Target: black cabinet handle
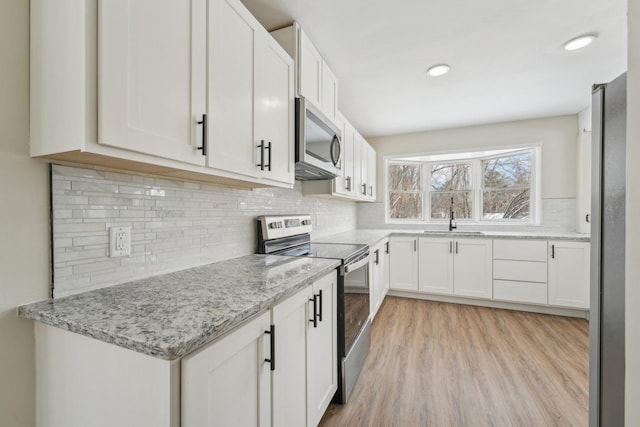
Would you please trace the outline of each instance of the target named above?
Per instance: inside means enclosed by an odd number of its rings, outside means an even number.
[[[449,250],[451,254],[453,251],[453,241],[450,241]]]
[[[586,214],[585,219],[585,220],[588,224],[590,221],[590,214]]]
[[[265,334],[270,335],[271,340],[270,353],[270,358],[265,358],[264,361],[270,363],[270,370],[273,371],[275,370],[275,325],[272,324],[269,331],[265,331]]]
[[[373,187],[371,184],[369,187],[369,195],[372,196],[373,196]]]
[[[387,242],[389,241],[385,242],[385,253],[388,254],[389,254],[389,242]]]
[[[202,155],[205,156],[207,155],[207,116],[208,115],[204,114],[202,116],[202,120],[197,122],[198,125],[202,125],[202,146],[198,147],[197,148],[197,149],[202,151]]]
[[[351,190],[351,177],[349,176],[347,176],[345,182],[346,180],[346,185],[345,190],[350,192]]]
[[[378,250],[374,251],[375,258],[374,261],[375,265],[378,265],[379,263],[379,250],[377,249]]]
[[[458,254],[458,243],[456,240],[455,245],[455,253]]]
[[[312,322],[314,328],[317,328],[318,319],[317,312],[317,294],[314,294],[312,299],[309,299],[309,301],[313,302],[313,318],[308,321]]]
[[[261,143],[256,146],[259,148],[260,148],[260,162],[257,166],[263,171],[265,167],[264,164],[264,148],[265,148],[264,144],[264,140],[261,140]]]
[[[318,294],[319,302],[319,306],[318,317],[320,322],[324,321],[323,320],[323,291],[321,290],[320,289]]]
[[[418,251],[417,250],[417,240],[414,239],[414,252]]]
[[[555,245],[552,245],[551,248],[551,258],[554,259],[555,257]]]
[[[366,196],[367,194],[367,186],[365,182],[363,185],[362,183],[362,194]]]
[[[268,150],[268,163],[265,167],[269,170],[267,171],[271,171],[272,149],[272,144],[270,140],[267,145],[266,150]]]

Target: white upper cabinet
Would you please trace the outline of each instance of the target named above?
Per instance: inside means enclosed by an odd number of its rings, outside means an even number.
[[[302,28],[298,28],[299,36],[299,49],[297,61],[298,73],[298,94],[304,97],[322,110],[322,97],[323,93],[322,86],[322,81],[323,61],[322,57]]]
[[[256,165],[261,164],[260,168],[263,177],[285,183],[294,183],[294,138],[295,116],[294,69],[292,60],[274,39],[265,32],[260,31],[258,55],[256,61],[256,82],[254,106],[255,115],[254,136],[254,144],[260,151],[256,150],[257,160]],[[264,160],[261,151],[264,150]],[[263,150],[261,144],[265,144]]]
[[[335,122],[338,117],[338,79],[325,61],[323,61],[322,72],[322,110],[325,115]]]
[[[211,24],[209,50],[210,66],[209,105],[211,113],[209,167],[259,178],[264,178],[284,182],[293,182],[293,72],[292,61],[238,0],[218,0],[210,3],[210,20]]]
[[[202,129],[197,123],[205,113],[206,81],[206,0],[111,0],[99,2],[98,39],[99,143],[203,166],[205,158],[196,147],[202,145]],[[153,20],[148,14],[153,11]]]
[[[325,61],[320,53],[306,33],[297,22],[289,26],[272,32],[271,34],[289,54],[294,59],[297,75],[296,94],[305,98],[324,113],[329,119],[335,122],[338,117],[338,79]]]
[[[209,4],[209,17],[211,24],[209,45],[210,79],[208,98],[210,115],[209,134],[211,141],[208,159],[209,166],[219,169],[254,176],[258,175],[256,166],[257,158],[254,143],[253,103],[254,95],[254,63],[256,56],[256,31],[257,23],[254,17],[236,0],[215,0]]]
[[[368,194],[368,199],[375,202],[377,195],[376,181],[377,179],[377,157],[375,149],[367,143],[368,159],[368,181],[369,185]]]
[[[359,171],[360,177],[359,181],[358,194],[362,199],[368,199],[369,197],[370,184],[369,177],[370,179],[369,168],[369,149],[370,147],[364,138],[359,134],[357,134],[357,143],[360,147],[360,167]]]
[[[53,10],[49,1],[32,0],[31,53],[31,155],[80,164],[87,164],[120,170],[248,187],[276,186],[290,188],[294,185],[294,124],[295,70],[293,61],[249,12],[239,0],[119,0],[80,2],[65,1]]]

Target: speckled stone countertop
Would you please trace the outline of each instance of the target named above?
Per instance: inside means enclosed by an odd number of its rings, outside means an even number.
[[[340,265],[337,260],[313,258],[252,255],[119,285],[19,307],[18,315],[162,359],[171,360],[181,357],[224,334],[254,315],[264,311],[327,274]]]
[[[425,231],[421,230],[379,229],[356,229],[334,235],[323,237],[319,239],[313,239],[317,242],[334,243],[346,243],[374,245],[383,239],[389,236],[410,236],[443,237],[478,238],[501,239],[527,239],[550,240],[565,240],[589,242],[591,236],[578,233],[531,232],[516,232],[484,231],[480,232],[474,231],[461,231],[457,230],[452,232],[445,230],[433,230]]]

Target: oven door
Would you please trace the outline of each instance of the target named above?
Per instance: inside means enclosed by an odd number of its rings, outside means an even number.
[[[367,324],[369,318],[370,310],[369,267],[369,256],[366,257],[351,264],[343,266],[341,270],[344,286],[344,326],[343,357],[347,356],[350,352],[363,327]]]

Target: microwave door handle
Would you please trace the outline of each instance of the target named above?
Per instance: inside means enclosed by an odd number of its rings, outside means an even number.
[[[330,155],[334,166],[337,166],[340,161],[341,155],[341,146],[339,137],[335,134],[334,136],[331,143],[330,150]],[[337,157],[334,152],[337,145]]]

